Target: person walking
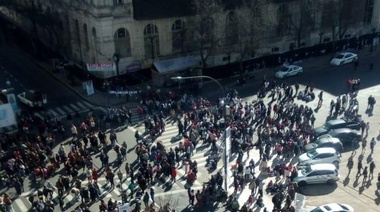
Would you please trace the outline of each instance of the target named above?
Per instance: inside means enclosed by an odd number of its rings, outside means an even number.
[[[320,108],[322,106],[323,98],[323,91],[320,91],[320,92],[318,96],[319,99],[317,108]]]
[[[150,200],[148,193],[149,192],[145,192],[144,196],[143,197],[143,201],[146,209],[149,205],[149,198]]]
[[[367,139],[363,139],[362,142],[362,153],[360,154],[364,154],[365,152],[365,151],[367,144]]]
[[[376,166],[373,160],[370,164],[369,169],[369,175],[370,179],[373,179],[373,173]]]
[[[363,173],[363,178],[362,185],[364,186],[366,183],[368,175],[368,168],[369,167],[365,166],[362,175]]]
[[[370,127],[369,122],[367,122],[366,125],[365,130],[366,134],[365,137],[368,137],[368,135]]]
[[[371,155],[373,153],[375,145],[376,145],[376,141],[375,138],[372,138],[371,142],[370,143]]]
[[[195,193],[194,189],[191,189],[189,197],[189,201],[191,206],[194,206],[195,194]]]
[[[155,197],[154,199],[155,195],[155,192],[153,188],[150,188],[150,196],[152,200],[153,203],[155,203]]]
[[[358,166],[357,164],[358,171],[356,177],[357,175],[357,177],[361,175],[361,171],[363,168],[362,161],[360,158],[358,161]]]

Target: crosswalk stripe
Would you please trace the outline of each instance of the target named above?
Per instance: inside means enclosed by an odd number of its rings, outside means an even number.
[[[108,112],[106,108],[102,107],[101,107],[96,108],[100,110],[104,113],[107,113]]]
[[[66,105],[62,106],[64,109],[70,113],[73,113],[74,112],[71,108]]]
[[[76,111],[80,112],[81,110],[79,107],[74,104],[70,104],[70,107],[74,109]]]
[[[48,112],[55,115],[55,116],[59,117],[59,114],[54,111],[55,110],[49,109]]]
[[[88,107],[88,109],[92,108],[96,107],[95,106],[85,101],[81,102],[84,104]]]
[[[79,106],[81,109],[82,110],[88,109],[88,107],[87,107],[81,102],[77,102],[76,105],[80,105]]]
[[[59,115],[65,115],[66,113],[64,110],[59,107],[53,108],[56,110],[61,114]]]
[[[17,206],[17,208],[20,209],[15,211],[28,211],[28,209],[25,204],[24,201],[23,201],[19,198],[18,198],[14,200],[14,202]]]

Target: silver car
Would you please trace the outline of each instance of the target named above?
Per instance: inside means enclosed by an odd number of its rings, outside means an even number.
[[[333,184],[340,179],[339,171],[338,170],[336,166],[332,164],[314,164],[316,165],[311,165],[306,167],[303,169],[298,171],[298,176],[294,178],[293,182],[298,184],[296,185],[300,186],[304,186],[308,184],[322,184],[324,183]]]

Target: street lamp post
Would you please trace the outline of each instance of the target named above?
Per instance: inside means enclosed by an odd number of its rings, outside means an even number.
[[[372,37],[371,42],[370,52],[373,52],[374,46],[374,42],[375,36],[376,28],[372,28],[372,34],[371,39]]]
[[[217,84],[218,84],[218,85],[222,92],[224,98],[225,94],[225,92],[223,87],[216,79],[209,76],[200,75],[198,76],[193,76],[183,77],[181,76],[171,77],[172,80],[193,79],[209,79],[213,81]]]
[[[213,81],[218,85],[222,92],[224,98],[225,95],[225,91],[223,87],[216,79],[209,76],[199,75],[197,76],[193,76],[183,77],[181,76],[171,77],[172,80],[192,79],[209,79]],[[224,145],[224,153],[223,151],[224,157],[224,165],[225,178],[224,180],[225,188],[226,192],[228,189],[228,185],[227,187],[228,181],[228,160],[229,160],[227,156],[227,139],[226,140],[225,138]],[[224,133],[227,134],[227,129]],[[227,137],[227,135],[226,135],[226,139]]]
[[[117,77],[119,76],[119,65],[120,57],[118,53],[114,53],[113,58],[112,58],[115,63],[116,67]]]

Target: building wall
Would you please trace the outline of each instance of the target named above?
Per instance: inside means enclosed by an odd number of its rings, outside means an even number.
[[[56,44],[61,38],[65,45],[60,49],[66,57],[82,65],[86,63],[107,63],[112,62],[112,58],[115,52],[115,33],[118,29],[123,28],[127,29],[130,35],[131,49],[131,57],[120,58],[119,67],[123,69],[130,64],[137,61],[141,63],[143,68],[148,68],[156,60],[192,54],[199,54],[194,38],[194,31],[197,17],[193,16],[182,16],[149,20],[136,20],[134,16],[132,0],[124,0],[122,5],[114,5],[114,0],[86,0],[82,1],[68,0],[36,0],[36,6],[41,5],[43,11],[48,11],[55,12],[59,15],[58,19],[62,22],[63,29],[62,33],[58,33],[54,39]],[[277,53],[289,50],[289,44],[295,42],[295,33],[293,32],[279,36],[276,35],[276,29],[275,25],[279,25],[276,15],[281,3],[270,3],[260,12],[267,22],[264,26],[266,30],[263,34],[264,39],[260,41],[256,56],[274,53],[272,49],[277,49]],[[236,47],[226,47],[224,43],[225,37],[226,18],[228,13],[237,9],[236,8],[226,9],[220,8],[213,16],[218,43],[213,54],[209,58],[211,65],[218,65],[227,63],[223,58],[230,52],[232,62],[237,60]],[[157,25],[159,40],[160,54],[154,59],[148,58],[145,50],[144,39],[144,28],[149,24]],[[177,20],[181,20],[185,22],[186,29],[186,35],[185,52],[173,52],[172,43],[172,24]],[[319,42],[321,29],[314,29],[309,36],[301,38],[305,45],[313,45]],[[380,0],[375,0],[376,4],[372,22],[373,26],[380,27]],[[27,31],[31,31],[31,24],[16,14],[8,15],[25,28]],[[363,32],[363,24],[359,24],[347,31],[353,36]],[[285,4],[290,12],[299,11],[298,1],[293,1]],[[319,25],[321,15],[319,11],[316,15],[316,25]],[[87,39],[84,33],[84,25],[87,26]],[[50,45],[49,39],[44,38],[45,44]],[[332,36],[326,31],[323,36],[326,37]],[[46,34],[44,27],[40,27],[40,31]],[[89,48],[86,48],[85,42],[88,38]],[[79,32],[76,28],[76,21],[77,19]],[[78,32],[80,39],[75,39]]]

